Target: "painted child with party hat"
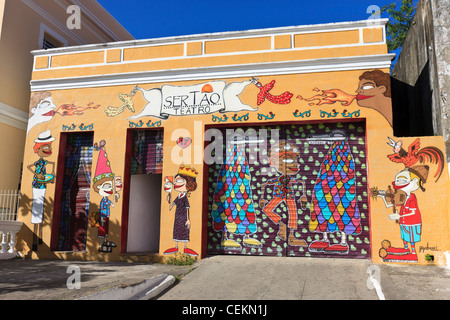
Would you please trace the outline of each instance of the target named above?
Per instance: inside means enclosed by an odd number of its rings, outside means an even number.
[[[102,198],[100,205],[100,220],[98,228],[98,236],[100,240],[99,248],[99,252],[111,252],[116,246],[116,244],[107,240],[109,232],[110,206],[114,207],[116,202],[119,200],[120,196],[118,193],[122,188],[122,181],[121,177],[115,177],[115,174],[112,172],[105,146],[107,142],[101,141],[99,147],[97,144],[94,146],[97,151],[99,151],[99,155],[93,183],[93,188]],[[113,195],[113,201],[108,199]]]

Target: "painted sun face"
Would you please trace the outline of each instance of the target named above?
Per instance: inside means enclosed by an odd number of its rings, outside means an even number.
[[[44,158],[45,157],[50,157],[52,154],[52,148],[51,144],[46,144],[37,149],[37,153],[40,157]]]
[[[100,190],[99,191],[98,193],[101,195],[99,196],[106,197],[113,195],[114,191],[113,182],[109,180],[107,181],[106,181],[102,184],[96,187]]]

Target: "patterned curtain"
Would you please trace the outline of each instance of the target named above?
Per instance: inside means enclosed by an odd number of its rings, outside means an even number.
[[[61,218],[59,231],[58,248],[59,251],[84,251],[86,244],[86,236],[89,207],[90,193],[89,195],[91,177],[93,150],[93,133],[74,133],[67,136],[67,144],[65,154],[65,160],[62,198]]]
[[[147,130],[134,130],[132,138],[132,148],[131,171],[131,175],[140,174],[162,174],[163,154],[163,131]]]

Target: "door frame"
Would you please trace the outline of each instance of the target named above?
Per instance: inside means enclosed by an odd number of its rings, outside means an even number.
[[[126,138],[126,148],[124,165],[123,188],[122,215],[121,223],[120,248],[120,254],[127,254],[129,216],[130,193],[131,189],[131,166],[132,144],[133,131],[162,131],[164,137],[165,137],[165,131],[163,127],[159,128],[128,128]],[[164,159],[163,161],[163,172],[164,170]],[[163,140],[163,151],[164,149],[164,139]]]
[[[63,195],[64,175],[66,155],[67,141],[67,137],[71,134],[86,134],[90,133],[93,137],[93,141],[95,141],[95,135],[94,131],[76,131],[74,132],[60,132],[60,138],[56,170],[55,192],[54,197],[53,215],[51,232],[50,247],[50,251],[58,251],[58,241],[60,228],[61,218],[61,212],[63,200]],[[78,252],[87,252],[87,243],[85,249],[86,250]],[[71,251],[62,251],[65,252],[73,252]]]

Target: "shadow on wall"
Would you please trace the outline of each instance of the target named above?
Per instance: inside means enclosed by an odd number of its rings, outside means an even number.
[[[422,70],[420,75],[414,86],[408,84],[396,79],[391,76],[393,118],[394,136],[401,137],[434,136],[432,101],[433,92],[430,83],[430,63],[428,61]]]
[[[89,218],[92,212],[99,212],[99,205],[92,201],[89,208],[90,211],[86,218],[86,222],[87,228],[85,234],[75,234],[77,241],[85,241],[86,245],[86,251],[64,251],[52,250],[52,245],[58,248],[58,243],[55,244],[51,243],[51,236],[53,232],[59,232],[58,228],[53,228],[54,202],[54,198],[46,198],[44,204],[44,215],[43,222],[39,225],[34,225],[30,224],[33,198],[23,194],[22,193],[20,205],[20,220],[25,222],[21,230],[17,236],[17,241],[16,249],[27,259],[34,257],[38,259],[61,259],[61,254],[70,253],[65,257],[69,260],[89,261],[93,259],[103,261],[113,261],[111,255],[121,254],[119,246],[115,248],[109,253],[98,251],[99,247],[98,228],[92,227],[89,223]],[[109,232],[111,236],[107,238],[114,239],[118,244],[120,241],[120,226],[113,218],[109,222]],[[56,240],[59,242],[64,241],[63,236],[60,231]],[[89,256],[86,252],[92,253]]]

